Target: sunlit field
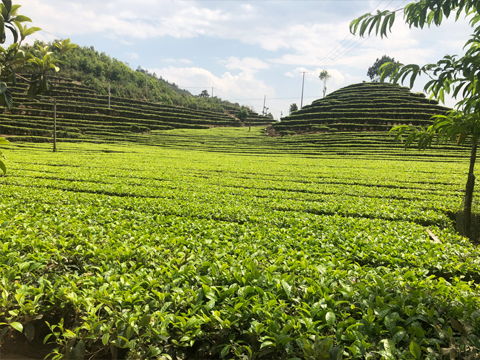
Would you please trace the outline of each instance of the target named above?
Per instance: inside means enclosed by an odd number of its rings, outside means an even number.
[[[134,359],[203,359],[212,358],[269,359],[304,359],[381,358],[423,359],[454,355],[463,359],[480,357],[480,250],[456,232],[453,214],[460,209],[469,151],[453,147],[425,151],[407,150],[382,133],[347,133],[268,137],[258,128],[159,131],[149,136],[138,134],[137,143],[60,143],[58,153],[52,153],[48,144],[16,143],[5,147],[9,174],[0,179],[0,320],[0,342],[7,354],[69,356],[73,359],[129,358]]]

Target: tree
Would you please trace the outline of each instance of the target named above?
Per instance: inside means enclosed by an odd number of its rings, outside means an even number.
[[[250,114],[249,110],[245,107],[243,107],[238,111],[237,116],[237,118],[243,123],[247,120]],[[249,128],[249,132],[251,129],[251,125],[249,120],[248,124]]]
[[[291,114],[296,111],[298,111],[298,107],[296,103],[293,103],[290,105],[289,112]]]
[[[480,136],[480,113],[474,113],[467,114],[457,110],[453,110],[445,115],[436,115],[434,123],[427,127],[422,128],[406,125],[397,126],[391,129],[398,139],[404,141],[406,146],[416,143],[419,149],[424,149],[431,146],[434,141],[440,142],[445,141],[455,141],[459,144],[467,143],[470,144],[470,157],[468,174],[466,183],[463,213],[464,213],[463,232],[465,235],[472,236],[472,208],[475,179],[474,170]]]
[[[397,64],[399,63],[395,61],[395,59],[389,56],[385,55],[384,55],[380,58],[381,59],[377,58],[373,65],[369,68],[367,72],[367,76],[372,80],[370,81],[378,82],[380,79],[381,74],[380,71],[380,67],[384,64],[389,63],[393,63]],[[385,78],[389,77],[389,74],[385,74]]]
[[[15,84],[18,72],[24,69],[27,59],[27,54],[21,49],[21,45],[25,38],[41,29],[34,27],[27,27],[24,23],[31,22],[31,19],[23,15],[17,14],[21,5],[14,5],[11,0],[2,0],[0,7],[0,101],[0,105],[9,108],[13,106],[13,95],[7,83],[11,83]],[[5,175],[6,171],[6,166],[4,162],[2,153],[0,151],[0,169]],[[5,143],[6,139],[0,138],[0,142]],[[11,45],[4,45],[9,42]]]
[[[59,72],[60,68],[57,65],[60,61],[52,50],[57,50],[57,54],[61,55],[70,50],[79,47],[75,44],[71,43],[70,39],[68,39],[55,41],[52,46],[45,46],[39,43],[35,45],[30,54],[27,63],[31,67],[32,73],[30,81],[30,86],[27,93],[29,97],[34,97],[40,94],[49,95],[53,98],[54,105],[53,106],[54,111],[53,126],[53,152],[56,152],[57,148],[56,123],[56,110],[57,106],[56,101],[51,91],[50,77],[51,73]]]
[[[322,70],[319,75],[319,79],[323,81],[324,85],[323,90],[323,97],[325,97],[327,88],[326,85],[328,79],[331,78],[331,77],[327,70]]]
[[[398,13],[403,13],[405,21],[410,27],[422,28],[433,25],[439,26],[444,19],[453,16],[457,19],[464,15],[469,19],[473,31],[464,46],[465,52],[462,56],[452,55],[446,55],[437,62],[423,65],[411,64],[407,65],[389,62],[380,66],[381,81],[389,74],[391,82],[404,82],[408,80],[411,88],[414,84],[419,75],[427,75],[430,80],[424,85],[424,90],[444,103],[445,94],[452,94],[453,98],[457,99],[456,110],[444,116],[436,116],[432,125],[426,128],[417,128],[410,126],[403,126],[392,129],[400,137],[405,137],[407,145],[416,142],[422,148],[430,146],[435,138],[440,139],[455,139],[460,143],[471,140],[470,165],[465,190],[465,194],[463,210],[465,219],[464,226],[465,235],[471,235],[472,204],[475,178],[474,173],[478,142],[480,135],[480,24],[480,0],[422,0],[409,3],[405,7],[392,11],[379,11],[375,14],[364,14],[350,23],[350,31],[361,36],[374,33],[383,37],[390,31]]]
[[[199,95],[199,97],[206,98],[210,97],[210,96],[207,90],[203,90]]]

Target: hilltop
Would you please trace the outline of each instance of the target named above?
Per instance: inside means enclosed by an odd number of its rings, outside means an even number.
[[[413,93],[407,88],[395,84],[370,82],[365,82],[344,87],[322,98],[282,119],[280,123],[274,125],[274,129],[281,133],[297,132],[356,131],[389,130],[393,125],[404,124],[422,125],[429,124],[433,115],[444,113],[450,109],[438,105],[438,101],[427,99],[423,93]]]

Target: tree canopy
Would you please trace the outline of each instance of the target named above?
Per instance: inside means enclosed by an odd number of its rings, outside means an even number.
[[[296,103],[293,103],[290,105],[289,112],[291,114],[296,111],[298,111],[298,107]]]
[[[399,63],[395,61],[395,59],[387,55],[383,55],[381,58],[377,58],[373,65],[372,66],[368,68],[367,75],[372,81],[379,81],[381,77],[380,67],[384,64],[389,63],[394,63],[398,64]],[[388,73],[387,75],[386,73],[385,78],[389,77]]]
[[[319,79],[323,81],[324,86],[323,87],[323,97],[325,97],[327,88],[326,86],[327,80],[331,78],[331,76],[328,72],[327,70],[322,70],[319,75]]]

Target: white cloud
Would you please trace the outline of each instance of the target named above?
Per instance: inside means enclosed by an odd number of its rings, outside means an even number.
[[[249,73],[257,72],[258,70],[262,70],[270,68],[269,64],[257,58],[248,57],[242,58],[234,57],[230,57],[223,62],[226,68],[230,70],[241,70],[242,72]]]
[[[36,25],[45,29],[36,38],[50,40],[60,37],[81,37],[88,40],[89,35],[94,46],[96,38],[108,38],[115,44],[128,44],[128,49],[124,51],[125,60],[136,60],[145,58],[141,50],[135,48],[137,41],[141,39],[160,44],[163,37],[172,37],[176,39],[196,38],[200,41],[208,37],[207,47],[201,55],[207,57],[210,49],[219,57],[226,60],[220,62],[228,71],[221,75],[213,66],[218,65],[218,61],[212,60],[212,67],[208,70],[196,67],[183,50],[176,54],[174,45],[169,48],[169,59],[154,54],[157,59],[148,59],[148,64],[156,60],[161,64],[156,72],[165,78],[180,84],[218,88],[218,95],[235,98],[274,96],[274,88],[258,78],[266,79],[265,73],[272,74],[274,69],[278,69],[277,79],[271,74],[270,82],[275,84],[279,96],[288,91],[293,79],[300,77],[299,71],[315,71],[324,68],[332,72],[329,89],[366,79],[366,72],[376,59],[386,54],[404,63],[422,63],[436,60],[446,53],[459,53],[469,31],[468,26],[447,21],[438,29],[413,30],[408,28],[399,16],[391,35],[386,40],[375,37],[363,39],[349,34],[348,26],[353,17],[388,3],[397,8],[401,1],[372,0],[351,2],[345,1],[299,2],[277,1],[268,2],[268,6],[260,2],[221,2],[190,0],[183,1],[167,0],[68,0],[16,0],[23,5],[22,13],[31,17]],[[227,47],[224,54],[212,44],[211,39],[230,40],[235,47]],[[317,91],[319,86],[314,86],[316,79],[307,77],[307,82]],[[341,10],[342,6],[351,14],[346,17]]]
[[[230,20],[230,15],[223,11],[199,6],[195,1],[180,1],[167,0],[153,1],[147,0],[131,2],[126,0],[86,1],[81,2],[53,0],[48,1],[34,0],[18,0],[23,7],[22,12],[32,17],[36,24],[59,37],[100,33],[118,38],[137,39],[146,39],[163,36],[182,37],[194,37],[213,32],[217,24]]]
[[[269,97],[274,97],[276,93],[274,89],[255,77],[253,73],[242,71],[236,74],[230,72],[226,72],[219,76],[216,75],[206,69],[198,67],[178,67],[170,66],[161,68],[149,69],[149,71],[154,72],[169,81],[175,83],[181,88],[185,88],[193,93],[199,93],[204,89],[210,91],[213,86],[214,90],[214,95],[235,102],[239,102],[254,107],[257,111],[261,111],[262,104],[259,103],[265,94]]]

